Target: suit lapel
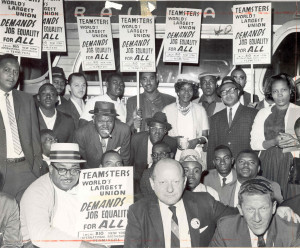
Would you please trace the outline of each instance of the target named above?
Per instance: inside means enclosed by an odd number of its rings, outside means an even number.
[[[226,108],[219,113],[223,113],[222,114],[220,117],[220,121],[221,119],[220,124],[222,125],[222,129],[225,128],[225,131],[229,129],[228,119],[227,112],[227,108]],[[225,121],[226,119],[226,124],[222,123],[224,119]]]
[[[164,241],[164,234],[163,227],[162,218],[160,210],[158,200],[156,199],[154,199],[150,202],[149,207],[149,215],[152,222],[155,230],[157,234],[159,242],[160,240],[161,242],[162,244],[163,242],[163,246],[165,246]]]
[[[235,114],[230,128],[232,128],[237,122],[237,121],[243,113],[242,114],[243,110],[242,112],[243,108],[243,105],[241,104],[239,104],[239,106]]]
[[[37,109],[39,124],[40,130],[44,129],[48,129],[47,128],[46,124],[40,112],[40,108]]]
[[[240,247],[250,247],[252,246],[251,242],[249,229],[247,224],[244,218],[241,216],[239,219],[239,221],[236,227],[237,228],[236,231],[237,236],[233,238],[238,238],[238,243]],[[233,228],[232,226],[231,228]]]
[[[278,235],[277,231],[276,222],[275,220],[276,216],[273,216],[273,217],[272,221],[268,230],[266,244],[267,247],[274,247],[276,245],[277,246],[285,246],[282,243],[280,244],[277,243],[275,244],[276,239],[276,235]]]
[[[14,105],[14,109],[16,121],[18,123],[19,116],[20,110],[20,106],[21,104],[16,94],[15,90],[13,90],[12,93]]]
[[[62,116],[61,114],[58,110],[57,113],[56,119],[54,124],[53,129],[54,130],[58,129],[60,122],[61,124]]]

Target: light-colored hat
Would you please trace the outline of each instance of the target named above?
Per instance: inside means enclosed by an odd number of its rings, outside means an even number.
[[[198,77],[192,74],[179,74],[177,77],[177,83],[184,82],[190,83],[194,84],[199,85],[200,81],[199,81]]]
[[[221,75],[220,72],[207,71],[205,72],[200,73],[198,77],[201,82],[201,78],[203,78],[207,76],[211,76],[216,78],[217,81],[219,79]]]
[[[79,146],[77,143],[55,143],[51,145],[50,153],[49,158],[51,158],[46,160],[52,162],[81,163],[86,162],[86,160],[82,160],[80,159]]]
[[[185,162],[189,162],[194,161],[198,162],[202,166],[204,165],[203,161],[200,156],[198,152],[193,149],[185,149],[187,150],[183,150],[180,157],[179,161],[180,163]]]

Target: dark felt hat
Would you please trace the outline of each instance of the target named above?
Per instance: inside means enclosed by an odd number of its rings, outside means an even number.
[[[90,114],[98,115],[97,114],[108,116],[119,116],[116,112],[114,103],[101,101],[96,101],[98,102],[95,102],[94,110],[89,111]]]
[[[216,89],[216,92],[219,97],[221,97],[221,93],[223,86],[229,84],[233,84],[240,92],[241,95],[243,91],[243,90],[242,86],[236,82],[234,78],[231,76],[225,76],[222,80],[222,82],[220,86]]]
[[[153,116],[152,118],[146,118],[145,121],[146,122],[148,126],[153,122],[155,122],[166,125],[166,127],[168,131],[173,128],[172,127],[171,124],[168,123],[167,120],[166,114],[162,112],[156,112]]]
[[[64,70],[62,68],[58,67],[53,67],[52,70],[52,78],[55,77],[59,77],[65,80],[67,80],[65,76]],[[49,78],[49,74],[46,78],[48,79]]]

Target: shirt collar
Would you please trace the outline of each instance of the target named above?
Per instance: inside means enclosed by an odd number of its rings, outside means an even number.
[[[232,182],[233,176],[232,169],[229,174],[224,178],[228,179],[225,181],[230,181],[231,180]],[[224,177],[222,176],[218,173],[219,178],[222,180]]]
[[[237,103],[230,107],[226,106],[226,107],[229,111],[230,108],[232,108],[232,111],[235,112],[236,112],[236,111],[238,108],[240,104],[239,100]]]

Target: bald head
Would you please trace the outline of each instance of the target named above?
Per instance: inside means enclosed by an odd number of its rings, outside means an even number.
[[[155,177],[155,175],[157,175],[161,173],[164,173],[165,171],[169,172],[170,171],[176,171],[184,177],[185,174],[183,169],[180,163],[177,161],[173,159],[167,158],[163,159],[160,159],[162,160],[158,161],[154,169],[151,177],[154,179]]]

